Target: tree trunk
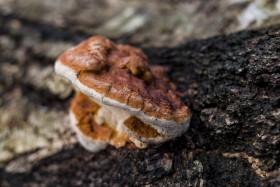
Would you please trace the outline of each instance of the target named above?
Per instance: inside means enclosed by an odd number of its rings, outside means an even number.
[[[183,99],[193,112],[193,116],[189,130],[182,137],[159,146],[146,149],[115,148],[109,147],[105,150],[95,154],[86,151],[78,145],[66,147],[61,151],[37,162],[28,173],[8,173],[4,169],[0,170],[1,186],[17,186],[21,184],[25,186],[39,185],[54,186],[60,185],[65,186],[130,186],[134,185],[163,186],[275,186],[280,185],[280,91],[280,25],[266,29],[240,32],[226,36],[219,36],[204,40],[191,41],[173,48],[144,48],[152,64],[158,64],[169,67],[169,76],[174,81],[182,95]]]

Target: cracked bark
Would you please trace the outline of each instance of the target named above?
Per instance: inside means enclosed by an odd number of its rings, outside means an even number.
[[[142,150],[125,148],[117,149],[111,147],[97,154],[93,154],[84,150],[78,145],[70,146],[57,153],[37,162],[28,173],[16,174],[0,170],[1,186],[9,185],[14,186],[22,185],[27,186],[42,184],[48,186],[91,186],[89,184],[109,186],[139,185],[164,186],[273,186],[280,185],[280,94],[280,25],[264,29],[240,32],[226,36],[219,36],[203,40],[192,41],[173,48],[144,48],[152,63],[170,67],[169,76],[176,84],[184,100],[194,113],[189,130],[181,137],[176,140],[168,142],[163,145]]]

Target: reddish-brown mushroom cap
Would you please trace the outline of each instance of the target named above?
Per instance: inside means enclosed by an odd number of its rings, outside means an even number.
[[[98,93],[106,97],[124,104],[132,108],[139,109],[148,116],[170,121],[170,119],[179,123],[187,118],[190,118],[191,114],[190,111],[176,94],[174,86],[166,77],[160,67],[149,68],[146,55],[140,50],[127,45],[117,45],[106,38],[101,36],[95,36],[83,42],[74,48],[71,49],[62,54],[58,59],[59,62],[75,71],[77,74],[77,79],[84,85]]]
[[[164,68],[157,66],[149,67],[148,63],[148,59],[142,51],[128,45],[118,45],[106,38],[101,36],[94,36],[63,53],[56,62],[55,69],[57,73],[72,81],[73,85],[86,95],[93,99],[99,104],[112,106],[129,112],[131,114],[121,123],[129,135],[143,142],[152,143],[162,142],[180,135],[187,130],[191,115],[189,108],[181,101],[176,92],[175,87],[166,76]]]

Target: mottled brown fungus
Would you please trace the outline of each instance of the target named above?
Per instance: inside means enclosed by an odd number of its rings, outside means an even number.
[[[72,120],[81,142],[88,150],[95,151],[104,148],[108,143],[118,147],[126,144],[116,144],[114,138],[126,137],[125,140],[133,142],[138,147],[146,147],[147,144],[164,142],[180,135],[188,129],[191,113],[189,109],[181,100],[176,93],[175,87],[166,76],[164,68],[158,66],[150,67],[148,64],[148,57],[140,50],[128,45],[116,44],[104,37],[100,36],[94,36],[63,53],[58,59],[55,64],[55,69],[56,73],[72,81],[73,85],[81,92],[86,95],[89,104],[79,104],[79,106],[86,105],[75,110],[75,105],[78,106],[79,94],[75,98],[71,106]],[[87,132],[87,128],[83,128],[84,121],[80,117],[81,113],[88,118],[92,118],[90,122],[86,120],[85,124],[94,123],[93,128],[97,131],[104,131],[104,134],[100,133],[96,135]],[[87,111],[89,106],[95,105],[90,102],[94,102],[96,106],[92,108],[92,112]],[[105,135],[109,132],[108,127],[114,135]],[[94,117],[88,117],[90,112]],[[97,128],[96,125],[101,127],[105,128]],[[104,139],[99,137],[104,137],[108,137]]]

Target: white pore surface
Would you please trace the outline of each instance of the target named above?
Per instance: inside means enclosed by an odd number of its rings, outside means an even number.
[[[108,144],[104,141],[93,140],[92,138],[88,137],[82,133],[78,127],[77,128],[78,122],[74,114],[70,111],[70,122],[72,127],[76,133],[79,141],[82,146],[89,151],[93,152],[97,152],[101,150],[106,148]]]
[[[118,132],[122,132],[123,131],[122,127],[124,123],[125,120],[131,116],[131,115],[128,111],[120,109],[115,107],[109,106],[95,100],[92,101],[96,102],[100,107],[99,110],[97,112],[94,117],[95,117],[95,121],[100,125],[104,122],[108,122],[107,123],[109,126],[110,127]]]
[[[66,66],[60,61],[55,61],[55,69],[56,73],[70,80],[75,87],[82,92],[92,98],[100,104],[101,103],[109,106],[113,106],[115,112],[117,107],[120,110],[125,110],[125,112],[116,112],[121,114],[122,119],[126,114],[126,112],[131,114],[141,119],[144,123],[148,124],[153,128],[157,130],[157,132],[164,135],[164,139],[157,139],[145,140],[151,142],[161,142],[179,136],[188,129],[190,120],[190,118],[187,118],[179,124],[172,120],[166,120],[146,115],[141,109],[137,108],[133,108],[129,106],[124,103],[121,103],[117,101],[104,96],[105,95],[94,91],[94,90],[81,83],[77,77],[77,72],[70,68]],[[116,117],[114,116],[110,120],[114,121]],[[120,122],[115,125],[119,128]],[[133,137],[133,133],[128,133]],[[96,120],[100,122],[101,118]],[[99,112],[104,114],[104,111]],[[134,135],[137,139],[139,138]],[[145,139],[140,139],[143,140]]]

